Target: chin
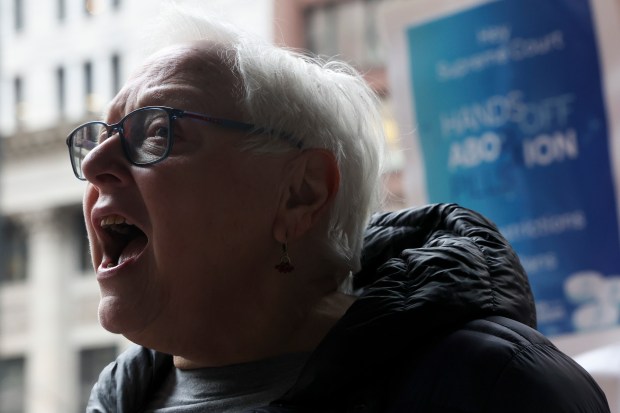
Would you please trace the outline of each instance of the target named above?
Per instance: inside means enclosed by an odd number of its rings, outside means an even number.
[[[114,316],[108,309],[102,307],[100,302],[98,313],[99,322],[102,327],[106,330],[112,333],[119,334],[123,334],[123,328],[121,323],[119,323],[118,317]]]
[[[137,313],[134,309],[122,304],[121,300],[116,297],[102,297],[99,304],[98,315],[100,325],[106,330],[115,334],[122,334],[124,335],[132,331],[139,330],[142,328],[141,323],[136,318]]]

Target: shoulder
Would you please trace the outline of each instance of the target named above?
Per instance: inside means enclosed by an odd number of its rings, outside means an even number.
[[[133,345],[119,355],[117,359],[102,370],[97,382],[92,389],[87,409],[87,413],[136,411],[160,380],[163,380],[172,365],[172,357],[140,346]]]
[[[547,339],[537,331],[518,322],[502,317],[490,317],[470,322],[434,343],[417,360],[415,365],[398,386],[392,411],[459,412],[482,412],[511,413],[531,411],[560,412],[564,413],[581,412],[609,412],[605,396],[589,374],[569,357],[561,352]]]

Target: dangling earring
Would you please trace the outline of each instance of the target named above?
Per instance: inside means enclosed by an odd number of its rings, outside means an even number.
[[[280,261],[274,268],[278,270],[279,272],[284,273],[288,273],[293,271],[295,267],[291,264],[291,260],[288,254],[288,250],[286,241],[282,245],[282,253]]]

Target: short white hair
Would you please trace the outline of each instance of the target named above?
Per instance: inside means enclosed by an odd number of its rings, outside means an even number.
[[[340,173],[340,186],[329,213],[328,236],[328,250],[341,267],[354,272],[359,270],[363,233],[371,213],[379,206],[381,187],[380,183],[385,141],[379,99],[358,72],[347,63],[331,60],[325,60],[276,46],[256,36],[244,32],[209,15],[181,7],[170,1],[165,7],[155,29],[160,34],[150,33],[151,41],[156,37],[157,47],[199,40],[209,40],[222,50],[222,58],[240,79],[239,106],[247,118],[243,120],[271,131],[270,138],[262,137],[248,140],[248,148],[262,152],[279,152],[292,149],[290,145],[283,145],[282,135],[290,136],[304,148],[323,148],[334,154]]]

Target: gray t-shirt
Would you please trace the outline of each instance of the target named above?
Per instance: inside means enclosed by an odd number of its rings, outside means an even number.
[[[146,413],[159,413],[182,412],[186,413],[203,412],[211,412],[226,413],[241,412],[247,409],[263,406],[283,395],[295,382],[310,353],[293,353],[258,361],[221,367],[184,370],[173,368],[163,384],[156,392],[145,410]]]

